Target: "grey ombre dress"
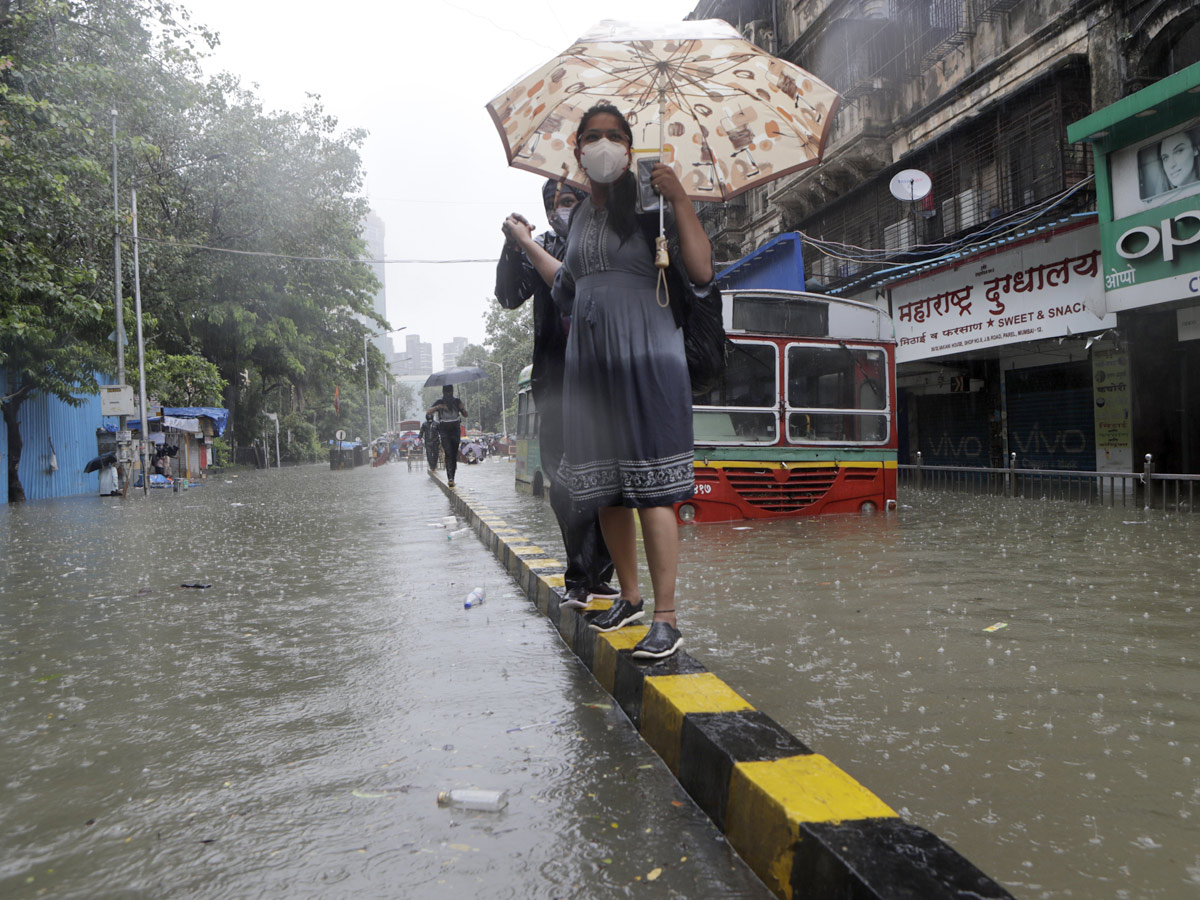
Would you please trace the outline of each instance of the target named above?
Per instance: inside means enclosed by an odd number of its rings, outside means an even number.
[[[563,396],[565,451],[561,475],[569,487],[575,507],[580,510],[609,506],[644,507],[665,506],[691,497],[694,490],[691,390],[681,331],[670,308],[658,304],[655,291],[657,275],[651,249],[640,228],[623,244],[609,225],[608,212],[588,199],[574,216],[564,262],[553,287],[554,300],[572,318],[566,353]]]

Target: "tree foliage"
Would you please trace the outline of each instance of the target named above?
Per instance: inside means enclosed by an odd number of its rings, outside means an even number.
[[[533,349],[532,305],[529,301],[516,310],[506,310],[497,303],[490,306],[485,321],[486,346],[468,345],[459,355],[460,364],[469,365],[479,364],[489,371],[489,378],[467,385],[463,391],[475,419],[484,432],[500,432],[506,418],[509,431],[515,430],[517,401],[517,385],[521,370],[531,362]],[[501,414],[500,370],[488,363],[503,365],[503,403],[505,416]]]
[[[148,352],[147,377],[161,398],[203,397],[230,408],[231,438],[244,443],[260,435],[264,410],[299,417],[323,435],[335,421],[333,391],[363,384],[362,336],[386,326],[369,308],[376,281],[364,263],[361,227],[368,208],[362,191],[361,130],[342,129],[314,95],[303,113],[271,113],[231,75],[203,79],[198,60],[217,40],[170,0],[0,0],[0,364],[9,370],[10,395],[2,399],[10,437],[10,495],[21,450],[16,411],[25,397],[38,390],[72,403],[80,390],[96,390],[96,372],[116,373],[113,344],[105,339],[115,326],[112,233],[120,228],[123,315],[131,323],[134,278],[140,280]],[[139,267],[133,267],[130,195],[138,192]],[[114,215],[111,165],[114,143],[118,157],[118,210]],[[371,347],[371,372],[384,372],[384,358]],[[126,379],[136,380],[136,357],[129,353]]]

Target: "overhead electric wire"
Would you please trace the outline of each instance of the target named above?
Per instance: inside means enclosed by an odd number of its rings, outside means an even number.
[[[237,255],[311,262],[325,262],[379,264],[448,264],[497,263],[499,258],[426,259],[412,258],[365,258],[306,256],[293,255],[264,251],[243,250],[140,236],[138,240],[151,243]]]
[[[918,245],[898,251],[857,248],[869,253],[883,253],[890,254],[885,258],[841,255],[827,250],[825,246],[850,246],[811,237],[800,231],[796,232],[824,256],[842,261],[864,265],[892,265],[894,268],[870,273],[867,277],[918,266],[924,266],[953,257],[1017,231],[1049,212],[1094,180],[1094,175],[1089,175],[1071,187],[1035,208],[1014,213],[993,224],[986,230],[967,235],[955,241],[939,244]],[[947,250],[939,256],[897,263],[896,257],[924,252],[931,250]],[[1002,225],[1019,217],[1019,221],[1006,228]]]

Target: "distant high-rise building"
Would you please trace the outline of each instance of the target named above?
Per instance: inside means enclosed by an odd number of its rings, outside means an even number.
[[[458,364],[458,356],[467,345],[469,340],[464,337],[454,337],[451,342],[443,344],[443,368],[449,368]]]
[[[385,225],[383,220],[372,210],[363,221],[363,234],[368,257],[373,260],[381,260],[385,258]],[[384,263],[376,261],[367,264],[379,282],[379,286],[373,298],[372,305],[374,312],[386,320],[386,273]],[[387,335],[380,335],[371,339],[387,360],[393,359],[394,351],[391,337]],[[385,329],[372,320],[365,323],[373,333]]]
[[[405,351],[397,351],[391,359],[393,373],[399,375],[428,375],[433,372],[432,353],[432,344],[428,342],[421,342],[419,334],[407,334],[405,338]]]

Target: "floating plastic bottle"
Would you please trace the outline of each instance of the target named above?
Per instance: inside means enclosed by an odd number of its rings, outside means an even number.
[[[483,587],[476,587],[466,597],[464,603],[464,608],[469,609],[481,605],[484,601],[485,594]]]
[[[437,796],[438,805],[469,809],[495,812],[504,808],[508,802],[506,791],[467,789],[456,789],[439,792]]]
[[[454,540],[458,538],[463,537],[471,533],[471,529],[468,527],[464,527],[450,532],[446,535],[448,540]]]
[[[441,518],[441,525],[448,527],[452,526],[457,525],[458,519],[456,515],[452,515]]]

